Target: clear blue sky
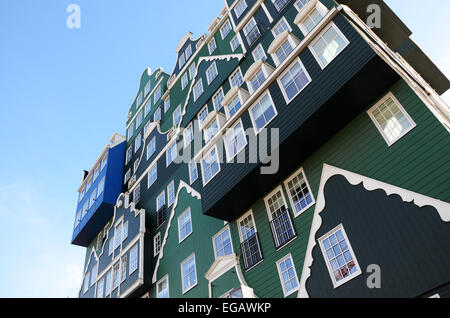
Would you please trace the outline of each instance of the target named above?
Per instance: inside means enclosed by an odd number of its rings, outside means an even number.
[[[121,1],[91,0],[0,0],[0,133],[2,148],[0,160],[0,212],[2,227],[0,234],[0,248],[2,255],[0,265],[0,297],[74,297],[79,287],[85,249],[70,245],[77,198],[77,189],[81,181],[82,169],[89,169],[114,131],[124,134],[127,111],[135,96],[139,79],[146,66],[154,69],[160,66],[170,74],[176,59],[175,50],[182,37],[190,30],[196,37],[206,32],[210,23],[224,5],[223,0],[170,0],[160,1],[138,0]],[[389,4],[414,32],[413,38],[449,77],[450,75],[450,42],[436,36],[450,33],[450,2],[446,0],[429,0],[434,6],[424,6],[422,0],[387,0]],[[68,29],[66,7],[73,2],[81,7],[81,29]]]

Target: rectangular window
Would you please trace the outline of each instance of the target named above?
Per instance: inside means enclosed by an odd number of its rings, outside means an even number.
[[[138,167],[139,169],[140,160],[138,159],[136,159],[133,166],[134,172],[135,175],[137,172]]]
[[[147,116],[149,113],[151,109],[151,100],[148,100],[146,104],[145,103],[144,112],[144,117],[148,117]]]
[[[83,293],[86,293],[88,291],[89,285],[90,276],[90,272],[87,272],[84,280]]]
[[[123,230],[122,242],[125,241],[128,236],[128,221],[127,221],[123,224],[123,228],[122,232]]]
[[[147,96],[150,91],[151,87],[151,82],[149,81],[146,85],[144,89],[144,95]]]
[[[138,246],[137,244],[131,249],[130,254],[130,262],[129,275],[130,275],[135,272],[138,268]]]
[[[311,79],[305,68],[298,58],[288,69],[288,70],[283,73],[281,77],[278,81],[286,101],[288,103],[294,99],[311,81]]]
[[[267,58],[266,54],[263,47],[261,43],[253,50],[252,55],[253,57],[255,62],[259,60],[265,61]]]
[[[159,85],[155,91],[154,96],[154,104],[155,104],[158,102],[162,95],[162,92],[161,85]]]
[[[122,222],[120,222],[120,224],[115,227],[114,240],[114,249],[118,249],[116,248],[120,247],[122,240]]]
[[[274,119],[277,114],[277,112],[272,100],[270,93],[266,93],[255,105],[251,107],[249,111],[251,116],[252,122],[256,133],[258,133],[265,127]]]
[[[224,98],[224,95],[223,88],[221,87],[212,98],[213,104],[215,110],[218,111],[223,108],[222,102]]]
[[[105,156],[102,160],[101,164],[101,168],[99,169],[103,170],[105,167],[107,163],[108,156],[106,154]]]
[[[180,71],[182,69],[186,61],[186,57],[185,59],[184,51],[180,56],[178,62]]]
[[[158,211],[162,209],[165,205],[165,191],[162,191],[158,197],[157,196],[156,203],[156,211]]]
[[[214,51],[215,51],[217,47],[216,42],[214,36],[211,41],[208,44],[208,48],[210,56]]]
[[[233,248],[231,240],[230,231],[229,227],[227,227],[213,237],[213,244],[215,253],[215,257],[222,257],[224,256],[233,254]]]
[[[131,176],[131,169],[128,169],[125,175],[124,180],[124,184],[126,184],[130,178]]]
[[[241,102],[239,96],[236,96],[230,103],[226,108],[227,112],[226,111],[228,118],[231,118],[241,107]]]
[[[118,261],[113,267],[113,290],[117,288],[119,286],[120,276],[120,264]]]
[[[297,0],[295,3],[295,5],[297,9],[297,10],[301,11],[304,7],[307,4],[312,0]]]
[[[236,87],[240,87],[243,83],[244,82],[242,74],[240,68],[239,68],[230,76],[229,80],[231,87],[231,88]]]
[[[189,164],[189,170],[190,184],[197,180],[198,176],[198,171],[197,162],[193,161],[192,160]]]
[[[193,124],[191,123],[184,129],[183,134],[184,147],[187,147],[192,141],[194,137],[193,134]]]
[[[194,86],[193,90],[194,100],[195,101],[202,95],[203,91],[203,84],[201,78]]]
[[[196,69],[196,65],[194,62],[189,68],[189,75],[191,80],[193,80],[194,76],[195,76]]]
[[[89,210],[94,204],[97,196],[96,195],[96,189],[94,189],[91,194],[89,204]]]
[[[220,169],[219,159],[216,147],[215,147],[202,159],[201,163],[203,178],[203,185],[205,185],[211,181],[213,177],[217,175],[219,173]]]
[[[155,152],[156,150],[156,137],[157,136],[153,137],[147,146],[147,152],[146,159],[149,160]]]
[[[185,293],[197,285],[197,276],[196,267],[195,254],[193,254],[181,264],[183,293]]]
[[[340,225],[319,239],[321,250],[332,281],[335,288],[345,283],[361,274],[361,271],[345,231],[342,225]]]
[[[107,274],[106,273],[105,290],[105,296],[107,296],[111,293],[112,281],[112,270],[109,270]]]
[[[201,128],[203,125],[203,123],[208,114],[209,114],[208,110],[208,106],[206,104],[200,111],[198,115],[199,125]]]
[[[132,137],[134,133],[134,126],[132,123],[131,126],[128,128],[127,133],[127,141],[129,141]]]
[[[219,124],[217,116],[207,127],[205,127],[204,135],[205,139],[205,142],[207,142],[210,140],[218,133],[219,129]]]
[[[239,1],[235,7],[234,10],[235,13],[237,18],[239,18],[243,13],[246,10],[247,6],[246,1],[244,0],[239,0]]]
[[[299,289],[299,284],[297,275],[291,254],[289,254],[277,262],[277,267],[282,287],[285,298],[290,295]]]
[[[272,32],[274,36],[275,37],[276,37],[285,31],[291,32],[292,30],[290,26],[285,17],[284,17],[273,27]]]
[[[220,31],[222,39],[223,40],[225,39],[232,29],[232,27],[230,21],[231,20],[227,20],[227,22],[221,27]]]
[[[185,51],[185,55],[186,61],[192,56],[192,46],[190,45],[186,47]]]
[[[302,21],[300,25],[300,28],[305,36],[311,32],[320,21],[321,21],[323,16],[321,12],[319,11],[317,7],[316,7],[309,12]]]
[[[157,256],[159,254],[161,246],[161,234],[159,231],[158,234],[154,236],[154,256]]]
[[[103,278],[101,278],[97,285],[97,298],[103,298],[104,288],[105,279]]]
[[[277,65],[281,64],[293,50],[293,48],[288,38],[275,52],[275,53]]]
[[[182,105],[178,106],[176,110],[174,111],[173,116],[173,121],[174,125],[178,125],[181,121],[182,117],[181,110],[181,106]]]
[[[97,194],[97,198],[103,193],[105,185],[105,178],[104,176],[100,182],[99,182]]]
[[[137,98],[136,105],[136,109],[142,104],[143,96],[142,97],[142,92],[140,93],[139,94]]]
[[[192,232],[192,228],[191,211],[189,207],[178,219],[179,240],[180,243],[188,237]]]
[[[149,132],[150,130],[151,125],[152,127],[152,122],[150,121],[148,121],[144,127],[144,138],[147,138],[150,132]]]
[[[139,203],[140,199],[140,184],[139,182],[133,191],[133,201],[135,204],[135,205]]]
[[[161,119],[161,108],[159,107],[155,110],[154,117],[154,122],[160,121]]]
[[[266,79],[265,73],[264,72],[262,68],[250,79],[250,89],[252,93],[254,92],[263,84]]]
[[[130,161],[132,157],[133,151],[133,146],[131,146],[127,149],[126,153],[126,157],[125,164],[127,165]]]
[[[157,283],[157,298],[169,298],[169,278],[167,274],[166,276],[159,281]]]
[[[164,101],[164,112],[167,112],[170,108],[171,103],[170,102],[170,96],[168,96]]]
[[[247,141],[245,133],[242,124],[242,120],[239,120],[232,128],[228,129],[225,136],[226,150],[227,160],[230,161],[247,145]]]
[[[230,42],[230,46],[232,50],[233,53],[240,45],[240,41],[238,37],[238,35],[236,35]]]
[[[316,38],[309,46],[312,52],[322,69],[323,69],[342,51],[349,43],[345,37],[335,25],[332,22],[329,27],[326,29],[319,35]]]
[[[166,165],[167,167],[173,162],[177,155],[177,144],[175,141],[168,149],[166,152]]]
[[[140,134],[136,136],[135,143],[135,152],[137,152],[141,146],[142,142],[142,135],[140,132]]]
[[[415,123],[392,93],[390,93],[368,111],[370,117],[388,145],[389,147],[415,127]]]
[[[174,203],[175,199],[175,192],[174,181],[173,181],[168,185],[167,190],[168,207],[169,207]]]
[[[240,236],[242,256],[243,256],[245,270],[247,270],[259,263],[263,259],[258,237],[257,235],[257,231],[253,217],[252,211],[250,211],[237,221]]]
[[[312,193],[302,168],[294,174],[294,175],[284,182],[286,190],[287,190],[291,205],[294,210],[294,214],[296,217],[305,211],[311,206],[315,203]]]
[[[124,255],[121,260],[121,280],[119,281],[124,282],[126,280],[127,276],[127,255]]]
[[[108,256],[112,255],[114,251],[114,236],[112,236],[109,241],[108,250]]]
[[[188,73],[185,73],[182,77],[181,82],[181,86],[182,90],[184,90],[186,86],[187,86],[189,81],[188,77]]]
[[[208,85],[210,85],[213,80],[217,77],[218,73],[217,66],[215,61],[207,70],[206,72]]]
[[[243,29],[245,37],[246,37],[248,45],[250,46],[258,39],[261,34],[261,33],[255,19],[253,18],[252,18]]]
[[[137,115],[136,120],[136,130],[138,130],[138,129],[142,123],[143,119],[142,112],[141,112]]]
[[[96,180],[97,176],[98,178],[99,172],[99,167],[96,167],[94,171],[93,178],[93,180]]]
[[[152,167],[148,173],[148,178],[147,176],[148,182],[148,188],[149,188],[154,184],[157,179],[157,163],[155,163],[153,167]]]

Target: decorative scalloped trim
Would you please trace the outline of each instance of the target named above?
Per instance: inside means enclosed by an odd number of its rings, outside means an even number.
[[[325,185],[330,178],[336,175],[341,175],[346,178],[349,183],[353,185],[357,185],[362,184],[366,190],[371,191],[381,189],[385,191],[388,196],[394,194],[399,195],[404,202],[415,203],[418,207],[433,206],[437,210],[443,222],[450,222],[450,204],[440,200],[436,199],[389,184],[329,165],[324,164],[321,177],[313,219],[302,271],[298,296],[300,298],[309,298],[306,288],[306,282],[311,275],[311,267],[313,262],[313,258],[312,254],[313,250],[316,245],[315,235],[322,225],[322,219],[320,214],[324,209],[326,204],[324,194],[324,189]]]

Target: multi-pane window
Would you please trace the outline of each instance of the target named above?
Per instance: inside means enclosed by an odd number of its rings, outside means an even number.
[[[250,109],[251,118],[256,132],[259,133],[277,114],[277,112],[270,96],[268,92],[267,94]]]
[[[135,175],[137,172],[137,168],[138,170],[140,162],[139,158],[135,160],[133,168],[134,170]]]
[[[194,78],[196,70],[196,65],[194,62],[189,68],[189,74],[191,81]]]
[[[194,100],[195,101],[202,95],[203,91],[203,84],[201,78],[194,86],[193,90]]]
[[[240,87],[243,83],[244,82],[242,74],[240,68],[238,68],[230,77],[229,79],[231,87]]]
[[[261,60],[264,61],[268,58],[267,57],[263,47],[261,43],[253,50],[252,55],[255,61]]]
[[[93,180],[96,180],[97,176],[98,178],[99,172],[99,167],[96,167],[94,171],[93,178]]]
[[[215,254],[215,258],[233,254],[233,250],[230,233],[230,230],[231,229],[227,228],[222,231],[213,237],[213,241]]]
[[[114,237],[111,237],[109,241],[108,250],[108,255],[109,257],[112,253],[113,255],[114,249]]]
[[[131,275],[134,271],[138,269],[138,246],[137,244],[131,249],[130,254],[130,262],[129,275]]]
[[[228,129],[227,133],[225,137],[226,148],[227,160],[230,161],[247,145],[247,141],[241,120],[233,127]]]
[[[105,156],[102,160],[100,168],[100,170],[103,170],[107,163],[107,160],[108,158],[106,154]]]
[[[196,266],[195,255],[192,255],[186,260],[181,264],[182,277],[182,281],[183,293],[187,292],[189,290],[194,287],[197,283],[197,277]]]
[[[200,111],[198,115],[199,125],[200,126],[202,126],[204,121],[207,116],[209,112],[208,113],[208,109],[207,105],[203,107]]]
[[[306,34],[305,35],[312,31],[317,24],[322,20],[322,15],[320,11],[316,8],[314,8],[308,13],[302,21],[301,26],[302,31]]]
[[[192,46],[190,45],[186,47],[185,51],[185,55],[186,61],[192,56]]]
[[[219,160],[217,150],[218,149],[214,148],[202,159],[201,166],[202,164],[203,179],[203,183],[204,185],[208,183],[220,170]]]
[[[293,48],[289,40],[287,40],[275,51],[275,55],[278,63],[276,64],[279,64],[284,61],[287,57],[293,50]]]
[[[304,174],[302,169],[295,173],[294,176],[289,179],[285,182],[286,189],[292,206],[293,207],[295,216],[297,216],[303,212],[309,207],[314,204],[314,199],[309,187],[307,180]]]
[[[214,36],[208,44],[209,55],[210,54],[211,54],[215,51],[217,47],[216,42]]]
[[[117,288],[119,286],[120,278],[120,264],[118,261],[113,267],[113,290]]]
[[[223,88],[221,87],[212,98],[213,104],[215,110],[218,111],[223,107],[222,102],[224,98],[224,95]]]
[[[143,119],[142,112],[139,112],[139,113],[136,118],[136,129],[137,131],[139,127],[142,123]]]
[[[284,295],[286,297],[298,290],[299,284],[297,275],[292,258],[292,257],[289,253],[287,256],[277,262],[277,266],[280,279]]]
[[[245,37],[246,37],[249,46],[250,46],[257,40],[261,33],[255,19],[253,18],[252,18],[243,29]]]
[[[168,149],[166,152],[166,166],[168,166],[173,162],[177,155],[177,144],[175,141]]]
[[[156,104],[157,101],[161,98],[162,94],[162,92],[161,85],[159,85],[155,91],[154,96],[154,103]]]
[[[274,5],[277,10],[278,11],[280,12],[285,6],[289,1],[290,0],[272,0],[272,1]]]
[[[87,201],[86,201],[83,207],[82,218],[84,218],[87,213],[89,208],[88,207],[89,202]]]
[[[232,29],[231,25],[230,20],[226,20],[228,21],[221,27],[220,31],[222,39],[223,40],[225,39]]]
[[[198,175],[198,171],[197,162],[193,161],[192,160],[189,164],[189,173],[190,181],[191,185],[196,179],[197,181]]]
[[[161,232],[158,232],[158,234],[154,236],[154,241],[153,239],[154,247],[154,256],[158,255],[160,251],[161,247]]]
[[[162,209],[165,205],[166,199],[165,195],[165,191],[162,191],[158,197],[157,196],[156,203],[156,211],[158,211]]]
[[[264,72],[262,68],[257,72],[256,72],[254,76],[250,79],[250,87],[252,92],[254,92],[263,84],[266,79],[265,73]]]
[[[235,7],[234,10],[235,13],[237,18],[239,18],[243,13],[247,7],[246,1],[244,0],[239,0],[239,1]]]
[[[126,184],[130,178],[131,176],[131,169],[128,169],[124,177],[124,184]]]
[[[187,147],[192,141],[194,137],[193,132],[193,125],[191,122],[185,129],[183,132],[184,147]]]
[[[414,122],[403,108],[396,98],[390,93],[383,99],[368,111],[371,118],[389,146],[394,143],[416,126]]]
[[[311,0],[297,0],[295,3],[295,5],[299,11],[303,9]]]
[[[146,158],[147,160],[151,158],[151,156],[155,153],[156,149],[156,136],[151,139],[152,140],[148,143],[147,147],[147,151]]]
[[[84,282],[83,289],[83,293],[86,293],[88,291],[90,278],[90,273],[88,272],[85,277]]]
[[[175,199],[175,190],[174,181],[172,181],[167,187],[167,193],[168,207],[169,207],[174,203]]]
[[[241,243],[241,249],[245,267],[246,270],[254,266],[262,260],[262,253],[260,248],[259,241],[256,228],[254,221],[252,212],[251,211],[238,220],[238,225]]]
[[[143,98],[142,93],[139,93],[139,94],[136,101],[136,108],[138,108],[142,103]]]
[[[239,96],[235,96],[235,97],[230,103],[227,107],[227,111],[228,117],[232,117],[241,107],[241,102]]]
[[[142,142],[142,135],[140,132],[140,134],[136,136],[135,143],[135,152],[137,152],[141,146]]]
[[[103,193],[105,185],[105,177],[103,177],[101,181],[99,183],[97,193],[97,198]]]
[[[89,204],[89,208],[91,208],[95,202],[96,198],[97,198],[96,193],[96,189],[94,189],[91,194]]]
[[[133,201],[136,205],[140,200],[140,184],[139,182],[133,191]]]
[[[296,60],[293,65],[289,68],[279,80],[280,85],[283,93],[287,102],[289,102],[295,98],[304,88],[308,84],[312,81],[309,76],[300,60]]]
[[[120,281],[122,282],[126,280],[127,274],[127,255],[124,255],[121,259],[121,277]]]
[[[189,207],[178,219],[179,240],[179,242],[181,242],[189,236],[192,232],[192,226],[191,211]]]
[[[104,293],[104,289],[105,279],[103,278],[101,278],[98,283],[97,286],[97,298],[103,298]]]
[[[240,41],[238,37],[238,35],[236,35],[230,42],[230,46],[232,50],[233,53],[240,45]]]
[[[109,270],[107,274],[106,273],[105,288],[105,296],[107,296],[111,293],[112,279],[112,270]]]
[[[181,106],[182,105],[178,106],[176,110],[174,111],[173,116],[173,121],[174,125],[178,125],[180,122],[182,117],[181,110]]]
[[[157,298],[169,298],[169,278],[167,274],[166,276],[157,283]]]
[[[157,179],[157,163],[155,163],[153,167],[152,167],[148,173],[148,178],[147,176],[148,184],[148,189],[151,185],[155,184],[154,183]]]
[[[170,96],[168,96],[164,101],[164,112],[167,112],[170,108],[171,103],[170,102]]]
[[[218,73],[217,66],[215,61],[207,70],[206,72],[208,85],[210,85],[213,80],[217,77]]]
[[[122,223],[121,223],[115,227],[114,240],[114,249],[117,249],[120,245],[122,241]]]
[[[181,86],[182,90],[184,90],[186,86],[187,86],[189,81],[188,77],[188,73],[185,73],[182,77],[181,82]]]
[[[204,132],[205,142],[207,142],[210,140],[218,133],[219,129],[219,124],[217,116],[207,127],[206,126]]]
[[[184,65],[186,61],[186,59],[184,53],[184,51],[180,56],[178,62],[179,66],[179,70],[180,68],[181,70]]]
[[[134,133],[134,126],[132,123],[131,126],[128,128],[127,133],[127,140],[129,141],[132,137]]]
[[[337,287],[357,276],[362,273],[357,262],[349,241],[344,229],[341,225],[319,239],[321,249],[334,286]]]
[[[144,95],[147,96],[150,91],[151,87],[151,83],[149,80],[145,86],[144,91]]]
[[[127,149],[126,153],[126,157],[125,164],[128,164],[132,157],[133,149],[133,147],[131,146]]]
[[[162,108],[158,107],[155,112],[154,115],[154,122],[160,121],[161,119],[161,109]]]
[[[147,116],[149,113],[151,109],[151,100],[148,100],[145,105],[144,110],[144,117],[148,117]]]
[[[275,26],[272,30],[274,37],[276,37],[280,34],[285,31],[291,31],[291,29],[286,19],[286,18],[283,17]]]
[[[318,61],[321,67],[324,68],[346,47],[349,42],[333,23],[329,27],[318,36],[310,46],[311,50]]]
[[[128,236],[128,221],[126,221],[123,225],[122,233],[123,232],[122,238],[122,242],[125,241],[125,240]]]

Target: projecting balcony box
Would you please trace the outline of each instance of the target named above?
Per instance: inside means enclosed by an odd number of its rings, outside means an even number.
[[[85,177],[82,184],[78,190],[80,194],[76,215],[74,229],[71,244],[86,247],[90,246],[89,245],[112,217],[114,213],[114,208],[117,199],[122,190],[122,184],[124,161],[126,141],[124,137],[115,133],[111,139],[111,144],[107,145],[94,166]]]

